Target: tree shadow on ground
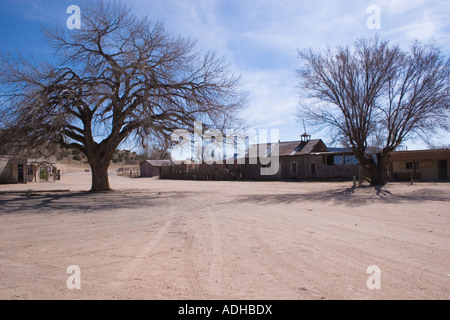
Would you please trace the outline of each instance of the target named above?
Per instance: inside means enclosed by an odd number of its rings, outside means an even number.
[[[69,213],[76,213],[81,214],[94,211],[112,211],[120,209],[128,209],[130,210],[154,207],[159,204],[163,204],[170,197],[180,197],[183,195],[166,192],[131,190],[98,193],[86,192],[72,192],[68,191],[56,192],[48,191],[38,192],[34,191],[18,192],[0,192],[0,215],[6,214],[30,212],[37,213],[54,213],[58,214]]]
[[[305,202],[332,202],[333,204],[354,207],[362,206],[371,203],[379,203],[390,204],[411,202],[438,201],[446,202],[450,201],[450,193],[440,190],[436,190],[428,188],[417,189],[405,194],[397,194],[385,189],[381,186],[362,186],[357,188],[350,188],[304,193],[265,194],[257,195],[244,195],[238,196],[234,203],[239,203],[270,204],[274,205],[279,204],[287,204]]]

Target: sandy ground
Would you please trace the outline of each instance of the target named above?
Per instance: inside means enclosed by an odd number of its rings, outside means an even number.
[[[111,171],[110,182],[115,191],[111,193],[93,194],[86,192],[90,187],[90,173],[64,168],[61,182],[18,185],[0,185],[0,299],[285,299],[450,299],[450,184],[390,184],[379,190],[367,186],[353,190],[350,183],[224,182],[173,181],[144,178],[131,179],[116,176]],[[80,268],[81,289],[68,289],[66,280],[72,276],[66,269],[73,264]],[[367,268],[375,264],[381,271],[378,278],[381,288],[369,289]]]

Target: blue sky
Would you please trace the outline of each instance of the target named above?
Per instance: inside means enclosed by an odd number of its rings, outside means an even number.
[[[173,33],[197,39],[199,47],[206,51],[212,49],[225,58],[234,73],[241,75],[244,89],[249,92],[249,106],[242,116],[250,120],[255,128],[279,130],[281,141],[298,140],[304,126],[297,122],[294,115],[298,104],[298,94],[296,72],[300,62],[296,50],[310,47],[318,49],[330,46],[350,44],[358,37],[379,34],[381,38],[397,43],[406,48],[413,39],[428,40],[433,36],[443,48],[445,55],[450,56],[450,0],[364,0],[360,1],[324,0],[311,1],[297,0],[128,0],[129,4],[137,15],[147,15],[155,20],[164,19],[166,28]],[[26,54],[33,54],[39,57],[52,53],[42,38],[40,25],[59,24],[64,26],[69,15],[65,12],[68,6],[81,4],[75,0],[0,0],[0,51],[20,51]],[[371,14],[366,11],[371,4],[380,8],[380,29],[368,29],[367,22]],[[330,141],[325,132],[314,132],[314,128],[307,128],[314,138],[322,138],[326,143]],[[406,144],[409,149],[425,148],[424,144],[412,140]],[[450,146],[450,135],[446,133],[439,142]]]

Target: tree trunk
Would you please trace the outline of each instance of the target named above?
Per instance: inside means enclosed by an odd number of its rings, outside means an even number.
[[[375,156],[377,156],[377,160],[376,164],[375,162],[370,163],[367,169],[370,180],[370,184],[373,186],[378,185],[385,185],[387,182],[387,167],[388,163],[387,158],[387,152],[382,152],[384,153],[379,153]]]
[[[92,179],[91,192],[101,192],[112,191],[109,184],[108,171],[109,166],[110,162],[108,161],[95,161],[94,159],[94,161],[90,163],[92,172]]]
[[[387,182],[387,169],[388,163],[387,152],[382,151],[384,152],[376,154],[377,158],[377,161],[370,157],[366,157],[366,154],[361,155],[357,155],[357,158],[361,166],[366,172],[370,180],[370,185],[374,186],[379,185],[385,185]]]
[[[368,170],[368,174],[370,179],[370,185],[374,186],[379,185],[385,185],[386,183],[385,177],[384,179],[383,177],[383,173],[380,167],[381,166],[376,165],[375,167],[370,170]]]

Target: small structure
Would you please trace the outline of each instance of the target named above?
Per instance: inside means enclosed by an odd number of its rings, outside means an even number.
[[[140,177],[159,177],[160,175],[160,168],[163,167],[168,166],[172,166],[173,164],[171,160],[145,160],[147,161],[143,161],[140,165]]]
[[[30,159],[21,157],[5,156],[0,156],[0,183],[6,184],[17,183],[43,182],[59,180],[60,178],[60,173],[54,164],[54,162],[46,159]]]
[[[27,182],[46,182],[51,181],[60,180],[60,170],[58,170],[53,161],[46,159],[28,159],[27,172]]]
[[[27,158],[8,156],[0,156],[0,183],[4,184],[19,183],[27,183],[26,169],[27,170]]]
[[[389,176],[391,181],[405,181],[410,180],[426,182],[429,181],[448,181],[450,177],[449,175],[450,169],[450,150],[446,149],[432,149],[430,150],[393,151],[389,155]]]

